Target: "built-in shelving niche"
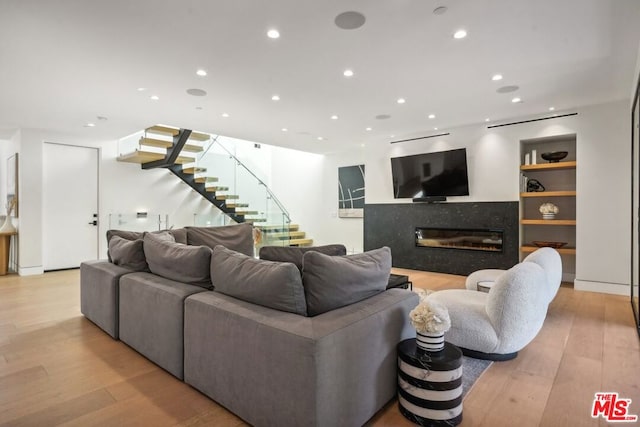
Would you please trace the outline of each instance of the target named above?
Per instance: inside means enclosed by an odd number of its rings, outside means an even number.
[[[575,278],[576,237],[576,199],[578,195],[576,191],[576,171],[578,166],[576,161],[577,139],[575,133],[542,138],[525,139],[520,141],[520,167],[521,177],[527,178],[521,179],[520,200],[520,256],[521,260],[539,247],[532,242],[564,242],[568,244],[557,250],[562,256],[563,268],[563,280],[572,282]],[[560,208],[554,219],[544,219],[539,211],[540,205],[548,202]],[[542,158],[542,152],[568,151],[567,157],[553,164]],[[526,183],[527,179],[534,179],[544,185],[545,191],[539,192],[527,192]]]

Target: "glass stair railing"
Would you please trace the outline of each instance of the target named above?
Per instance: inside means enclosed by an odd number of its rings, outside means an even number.
[[[308,246],[313,243],[296,224],[291,224],[289,213],[265,183],[267,177],[260,177],[255,173],[259,168],[246,166],[252,160],[246,156],[241,160],[236,154],[241,151],[232,139],[161,125],[157,125],[119,140],[119,161],[139,163],[145,169],[160,167],[167,168],[223,212],[226,216],[199,214],[194,214],[194,226],[214,226],[245,222],[253,224],[257,232],[256,245]]]

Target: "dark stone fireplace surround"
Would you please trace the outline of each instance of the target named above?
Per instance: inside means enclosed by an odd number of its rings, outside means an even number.
[[[493,268],[507,269],[519,262],[519,247],[518,202],[444,202],[446,203],[376,204],[365,204],[364,213],[364,249],[369,250],[385,246],[391,247],[394,268],[395,267],[463,275],[467,275],[479,269]],[[503,241],[502,252],[494,252],[425,247],[416,246],[415,232],[416,227],[503,230]]]

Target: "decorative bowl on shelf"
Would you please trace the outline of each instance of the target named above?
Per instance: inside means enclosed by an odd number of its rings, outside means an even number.
[[[563,242],[543,241],[534,241],[532,242],[535,246],[540,247],[549,247],[557,249],[562,247],[568,244],[567,242]]]
[[[567,157],[568,153],[567,151],[557,151],[553,152],[550,152],[542,153],[541,156],[543,159],[548,161],[552,163],[558,162],[566,157]]]

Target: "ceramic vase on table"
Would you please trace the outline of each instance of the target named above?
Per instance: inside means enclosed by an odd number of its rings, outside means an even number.
[[[420,332],[416,331],[416,342],[419,349],[428,352],[436,352],[441,351],[444,347],[444,332]]]

